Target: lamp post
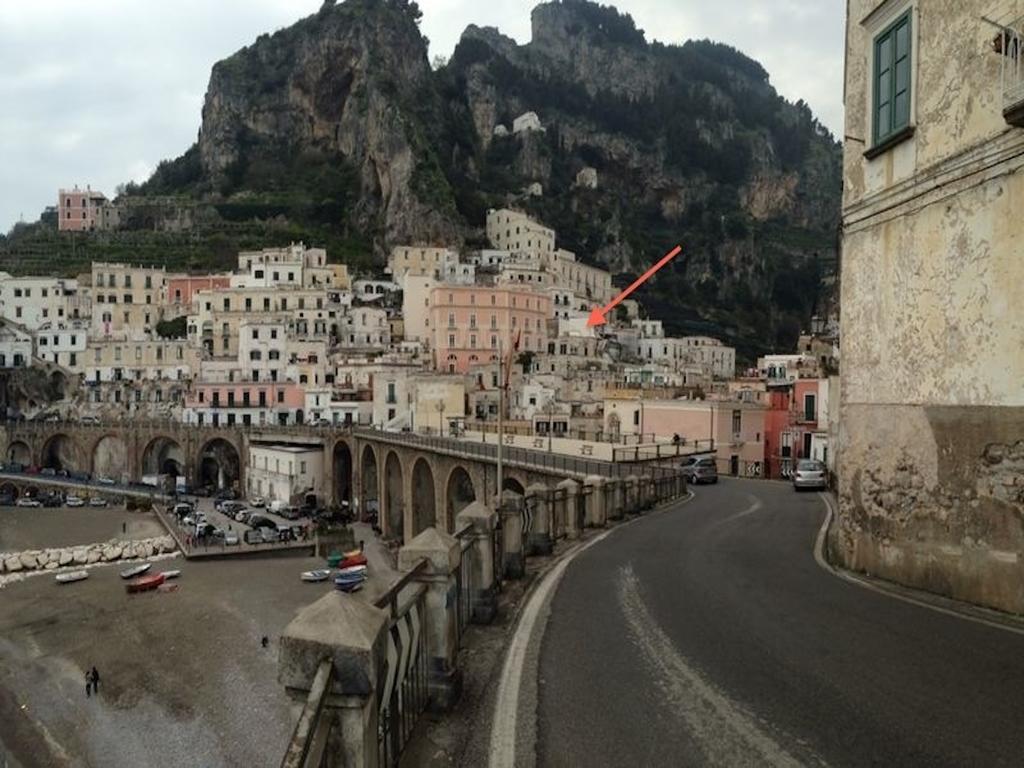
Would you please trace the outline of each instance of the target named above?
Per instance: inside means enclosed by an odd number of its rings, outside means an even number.
[[[442,400],[437,402],[435,406],[439,413],[439,435],[443,438],[443,427],[444,413],[446,409],[446,403]]]
[[[549,454],[553,449],[553,416],[556,409],[556,404],[553,396],[548,398],[542,410],[546,414],[547,418],[548,444],[548,448]]]

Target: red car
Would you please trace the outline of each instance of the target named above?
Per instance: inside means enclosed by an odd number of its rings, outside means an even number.
[[[39,475],[41,471],[41,467],[34,465],[25,468],[25,474],[32,475]]]

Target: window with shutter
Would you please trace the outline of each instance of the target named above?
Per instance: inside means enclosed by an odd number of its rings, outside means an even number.
[[[908,10],[876,37],[874,43],[873,120],[874,146],[880,145],[910,126],[912,53],[911,20],[911,11]]]

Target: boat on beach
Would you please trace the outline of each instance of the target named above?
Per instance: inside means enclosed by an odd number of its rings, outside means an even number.
[[[130,594],[138,593],[157,589],[165,580],[163,574],[158,573],[153,575],[142,576],[131,581],[126,585],[126,591]]]
[[[145,573],[152,567],[152,563],[145,563],[130,567],[120,572],[120,577],[123,579],[132,579]]]
[[[72,583],[86,579],[89,577],[89,573],[84,570],[78,570],[56,575],[55,579],[57,583],[62,584]]]
[[[319,570],[315,570],[302,572],[300,576],[301,581],[313,583],[326,581],[330,576],[330,570],[326,569]]]
[[[355,565],[349,567],[343,568],[338,572],[338,576],[344,576],[365,575],[367,571],[367,565]]]
[[[337,565],[342,570],[356,566],[367,566],[367,558],[361,552],[345,558]]]
[[[172,570],[161,571],[158,575],[163,576],[165,581],[167,580],[174,579],[181,575],[181,570],[177,569],[170,569]]]

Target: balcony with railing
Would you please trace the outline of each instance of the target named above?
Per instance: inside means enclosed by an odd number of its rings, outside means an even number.
[[[1001,54],[1001,71],[1000,80],[1003,103],[1003,114],[1008,124],[1024,128],[1024,60],[1022,48],[1024,44],[1024,16],[1001,27],[1001,30],[994,42],[995,51]]]

